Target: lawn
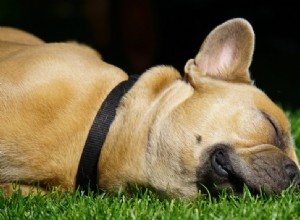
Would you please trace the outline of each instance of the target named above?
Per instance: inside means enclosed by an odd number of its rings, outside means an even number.
[[[0,194],[0,219],[231,219],[253,219],[257,220],[264,219],[300,219],[300,192],[295,189],[291,188],[277,196],[275,195],[268,196],[263,194],[253,197],[246,189],[242,197],[236,197],[230,196],[225,193],[218,198],[211,198],[208,196],[200,195],[196,201],[189,201],[161,199],[154,193],[150,191],[141,191],[129,197],[121,193],[114,195],[107,194],[89,195],[88,196],[82,195],[78,192],[74,194],[68,193],[61,194],[53,192],[45,196],[39,195],[35,196],[21,197],[17,191],[13,194],[11,198],[5,198]],[[286,111],[287,114],[290,119],[292,127],[292,132],[295,138],[296,145],[300,147],[300,111],[296,112]],[[296,149],[299,156],[300,154],[300,149]]]

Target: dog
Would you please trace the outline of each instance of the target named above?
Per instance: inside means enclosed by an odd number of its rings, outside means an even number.
[[[115,112],[103,138],[100,152],[91,154],[97,159],[94,176],[96,188],[107,192],[138,186],[154,189],[160,194],[173,198],[197,198],[199,191],[216,195],[223,189],[240,195],[245,185],[254,193],[263,189],[270,193],[280,193],[291,185],[298,185],[300,181],[299,163],[295,151],[289,123],[283,111],[269,99],[267,95],[255,86],[250,76],[249,70],[254,50],[254,32],[248,21],[242,18],[234,18],[221,24],[209,33],[195,58],[187,62],[182,75],[171,66],[158,66],[151,68],[141,75],[119,99],[113,111]],[[12,192],[14,183],[18,183],[23,194],[28,193],[29,189],[39,189],[46,193],[58,186],[62,191],[74,192],[80,186],[78,176],[81,171],[81,163],[91,128],[95,122],[95,117],[106,101],[110,106],[107,98],[117,86],[128,80],[128,75],[121,69],[103,61],[100,55],[90,47],[76,43],[47,43],[35,36],[20,30],[2,26],[0,30],[0,188],[8,195]],[[95,129],[96,132],[104,130],[101,120]]]

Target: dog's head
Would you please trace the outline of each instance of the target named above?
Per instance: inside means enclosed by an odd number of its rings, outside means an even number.
[[[292,137],[291,138],[289,123],[283,111],[279,108],[260,90],[253,85],[249,72],[254,46],[254,35],[251,25],[243,19],[233,19],[222,24],[216,28],[208,35],[195,59],[189,60],[185,67],[185,79],[193,88],[193,95],[181,104],[161,122],[158,129],[154,129],[150,135],[154,143],[148,150],[148,167],[151,178],[150,183],[153,187],[174,196],[189,197],[196,197],[199,189],[204,193],[207,189],[214,194],[223,189],[240,193],[245,185],[255,192],[263,189],[269,192],[280,192],[288,187],[293,183],[298,184],[300,179],[300,175]]]

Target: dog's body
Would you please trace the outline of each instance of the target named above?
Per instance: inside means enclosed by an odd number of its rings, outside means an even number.
[[[113,190],[132,185],[138,185],[153,188],[168,195],[195,198],[203,183],[212,192],[225,188],[239,192],[244,183],[255,191],[264,186],[268,191],[279,192],[289,186],[291,182],[299,183],[298,163],[289,129],[289,124],[283,112],[269,100],[265,94],[252,85],[248,71],[252,56],[254,36],[250,25],[244,19],[234,19],[218,27],[208,36],[195,60],[188,61],[185,70],[186,74],[184,80],[173,67],[159,66],[151,69],[144,73],[121,101],[103,147],[98,164],[97,185],[103,190]],[[100,56],[93,50],[85,46],[73,43],[57,43],[47,44],[34,36],[18,30],[0,27],[0,184],[9,192],[11,183],[18,182],[25,191],[29,186],[38,184],[46,190],[48,186],[59,186],[64,190],[75,190],[77,169],[86,139],[96,114],[109,92],[128,77],[123,71],[102,61]]]

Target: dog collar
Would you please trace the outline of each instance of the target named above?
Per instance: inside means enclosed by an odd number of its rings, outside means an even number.
[[[137,80],[138,76],[134,75],[129,77],[128,81],[124,81],[119,84],[111,91],[102,104],[93,122],[92,126],[90,130],[83,150],[79,164],[76,179],[76,188],[80,187],[79,188],[86,193],[87,193],[89,189],[96,192],[97,190],[97,170],[98,162],[102,147],[104,143],[110,127],[114,119],[116,114],[116,110],[119,105],[121,98],[127,93]]]

